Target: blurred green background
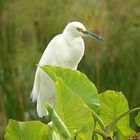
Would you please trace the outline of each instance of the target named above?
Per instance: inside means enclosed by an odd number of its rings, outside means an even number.
[[[68,0],[14,0],[0,0],[0,139],[3,139],[4,130],[9,118],[12,118],[18,120],[29,120],[37,118],[35,104],[31,103],[30,97],[36,66],[42,54],[48,43],[56,34],[61,33],[67,23],[71,21],[80,21],[91,31],[100,34],[104,37],[105,41],[101,42],[90,38],[85,38],[86,49],[84,57],[81,62],[78,69],[83,72],[94,82],[97,87],[99,92],[109,89],[113,89],[118,91],[122,91],[128,99],[130,107],[140,106],[140,1],[138,0],[129,1],[115,0],[107,0],[109,1],[101,0]],[[133,128],[137,129],[133,120],[130,123]]]

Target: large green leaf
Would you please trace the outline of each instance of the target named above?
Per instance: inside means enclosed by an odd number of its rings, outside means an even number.
[[[50,66],[46,65],[48,66],[43,66],[41,67],[55,82],[59,79],[63,79],[64,83],[75,93],[81,97],[91,109],[96,110],[99,105],[99,101],[96,87],[95,86],[87,77],[87,76],[80,72],[76,70],[73,70],[66,68],[55,66]]]
[[[140,126],[140,112],[138,112],[138,114],[135,118],[135,120],[138,126]]]
[[[109,90],[107,91],[103,92],[105,93],[100,94],[99,98],[100,100],[100,116],[102,120],[103,120],[107,127],[107,124],[108,126],[110,122],[111,122],[117,117],[123,113],[127,111],[128,111],[129,107],[128,109],[128,103],[125,97],[121,92],[117,92]],[[123,136],[127,136],[132,134],[135,132],[130,128],[129,123],[129,115],[127,115],[120,120],[119,121],[116,125],[117,128]]]
[[[62,80],[56,82],[56,93],[57,91],[56,98],[56,105],[55,107],[58,114],[65,124],[69,130],[71,134],[74,134],[74,132],[82,131],[86,134],[84,136],[80,135],[80,133],[79,132],[79,137],[85,137],[86,140],[91,139],[91,133],[92,135],[91,129],[94,123],[91,112],[89,108],[79,96],[68,87],[67,86]],[[84,138],[82,139],[84,140]],[[86,139],[87,138],[89,139]]]
[[[45,140],[43,139],[48,138],[48,140],[49,140],[48,134],[49,136],[49,130],[48,126],[44,124],[39,121],[35,121],[21,122],[13,120],[9,120],[8,126],[7,126],[6,130],[5,139],[8,140]]]

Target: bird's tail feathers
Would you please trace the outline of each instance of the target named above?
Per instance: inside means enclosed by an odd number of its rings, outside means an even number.
[[[39,90],[40,83],[39,85],[40,81],[40,77],[39,74],[38,69],[37,69],[34,81],[34,83],[32,91],[30,98],[31,98],[32,102],[35,102],[37,99],[38,94]]]
[[[45,110],[45,105],[43,101],[41,101],[38,97],[37,102],[37,112],[39,117],[42,117],[48,115],[48,113],[46,109]]]
[[[33,102],[35,102],[37,99],[36,92],[35,94],[34,88],[33,88],[30,98],[32,101]]]

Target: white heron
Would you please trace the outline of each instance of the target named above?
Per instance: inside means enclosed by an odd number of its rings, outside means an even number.
[[[82,58],[84,54],[85,44],[84,46],[84,41],[82,38],[82,36],[90,36],[95,38],[99,40],[103,40],[102,37],[98,36],[95,34],[88,31],[82,23],[78,22],[69,22],[61,34],[59,34],[52,39],[45,50],[40,60],[39,65],[53,65],[60,66],[68,68],[75,70],[77,69],[78,64]],[[48,113],[45,108],[44,105],[46,101],[52,105],[53,107],[55,103],[55,85],[51,78],[42,70],[38,67],[37,68],[35,76],[34,83],[31,96],[33,101],[37,101],[37,112],[39,117],[43,117],[44,116]]]

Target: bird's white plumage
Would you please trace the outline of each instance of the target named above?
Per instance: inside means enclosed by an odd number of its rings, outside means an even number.
[[[44,52],[39,63],[39,65],[54,65],[61,66],[69,68],[76,70],[79,62],[84,54],[84,50],[85,48],[83,39],[80,37],[84,34],[76,29],[79,28],[83,30],[86,30],[83,24],[79,22],[70,22],[65,28],[62,34],[60,34],[54,37],[50,42]],[[55,87],[54,83],[49,76],[38,67],[36,71],[34,83],[32,93],[32,100],[35,101],[37,100],[37,112],[39,117],[41,117],[47,115],[47,111],[45,109],[44,105],[45,101],[46,101],[52,105],[53,107],[55,103]]]

